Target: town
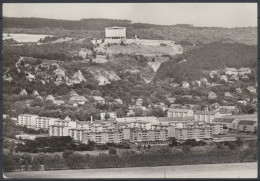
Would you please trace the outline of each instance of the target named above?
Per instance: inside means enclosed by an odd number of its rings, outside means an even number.
[[[3,38],[3,132],[4,172],[57,170],[140,167],[207,164],[255,162],[257,158],[258,113],[257,104],[257,56],[256,45],[251,42],[254,38],[240,38],[254,35],[254,28],[238,29],[198,28],[188,24],[165,26],[134,23],[127,20],[88,19],[84,20],[64,22],[60,20],[38,20],[42,28],[34,27],[34,19],[21,19],[21,29],[12,28],[15,18],[5,18],[7,26]],[[221,30],[221,39],[215,36]],[[226,36],[233,33],[238,36]],[[28,28],[28,24],[34,28]]]

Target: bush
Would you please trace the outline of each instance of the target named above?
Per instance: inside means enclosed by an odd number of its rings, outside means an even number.
[[[114,148],[110,148],[109,150],[109,154],[117,154],[117,150]]]

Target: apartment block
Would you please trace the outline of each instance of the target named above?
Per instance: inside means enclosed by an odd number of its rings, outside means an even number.
[[[30,114],[20,114],[18,117],[18,125],[21,126],[25,126],[36,127],[36,120],[38,117],[38,115]]]
[[[167,117],[192,117],[194,115],[194,111],[190,109],[169,109],[167,115]]]
[[[175,131],[175,138],[179,140],[196,139],[202,139],[209,138],[213,138],[213,128],[211,127],[200,127],[194,128],[188,127],[186,128],[176,128]]]
[[[209,123],[213,123],[211,122],[216,118],[220,118],[221,116],[219,112],[211,111],[196,111],[194,115],[195,115],[195,121],[201,121]]]

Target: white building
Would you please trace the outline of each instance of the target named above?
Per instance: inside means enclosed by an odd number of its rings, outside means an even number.
[[[201,121],[209,123],[213,123],[211,122],[216,118],[220,118],[221,116],[219,112],[211,111],[197,111],[193,114],[195,114],[195,121]]]
[[[190,109],[169,109],[167,115],[167,117],[192,117],[194,115],[194,111]]]
[[[28,114],[20,114],[18,117],[18,125],[21,126],[27,126],[36,127],[36,120],[38,117],[38,115]]]
[[[59,120],[59,118],[45,117],[38,117],[36,120],[36,128],[43,129],[50,129],[48,128],[52,125],[54,125],[54,122],[57,120]]]
[[[113,43],[114,45],[114,43],[119,44],[123,41],[123,43],[126,39],[126,28],[124,27],[107,27],[109,28],[105,28],[105,43],[111,43],[109,44]]]

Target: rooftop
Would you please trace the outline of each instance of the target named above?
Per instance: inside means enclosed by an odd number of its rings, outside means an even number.
[[[172,122],[187,121],[194,120],[194,117],[159,117],[158,120],[160,122],[171,122],[172,120]]]
[[[185,112],[192,111],[194,110],[188,109],[169,109],[169,111],[180,112]]]
[[[241,121],[237,124],[242,125],[253,125],[257,123],[255,121],[247,120],[243,120]]]
[[[196,111],[195,114],[198,115],[214,115],[218,112],[214,111]]]

